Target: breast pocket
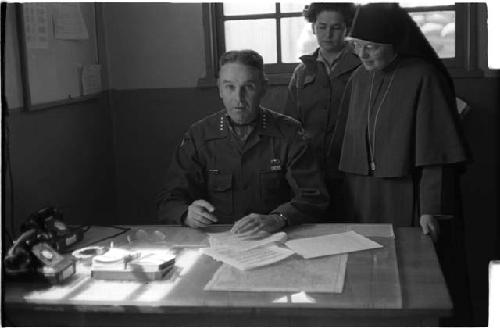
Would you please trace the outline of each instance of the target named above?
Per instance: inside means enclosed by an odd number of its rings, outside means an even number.
[[[215,208],[215,214],[219,213],[221,214],[228,215],[232,214],[233,210],[233,199],[232,195],[233,191],[232,180],[232,174],[208,174],[208,187],[209,201]]]
[[[275,207],[282,203],[290,200],[290,188],[283,172],[265,171],[260,173],[259,179],[260,183],[260,190],[261,200],[267,205],[271,207]]]

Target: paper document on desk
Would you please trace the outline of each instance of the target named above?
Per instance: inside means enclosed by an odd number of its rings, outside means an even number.
[[[239,269],[240,270],[246,270],[278,262],[295,253],[287,248],[280,247],[273,245],[269,246],[257,247],[245,250],[240,250],[229,248],[208,248],[204,250],[204,253],[210,256],[216,260],[221,261]]]
[[[270,244],[276,242],[283,242],[287,240],[287,234],[284,232],[280,232],[272,234],[265,238],[258,240],[244,240],[238,237],[233,233],[229,231],[226,232],[209,234],[209,243],[211,248],[229,248],[242,250],[246,250]]]
[[[383,246],[353,231],[349,231],[344,233],[325,235],[316,237],[295,239],[287,241],[285,245],[297,253],[308,259],[328,255],[333,255],[359,251],[374,248],[381,248]]]
[[[341,293],[344,285],[346,266],[348,257],[347,253],[339,255],[307,260],[296,256],[289,257],[275,264],[263,267],[259,267],[249,271],[241,271],[229,265],[224,264],[219,268],[205,287],[204,290],[221,291],[281,292],[306,292],[329,293]]]

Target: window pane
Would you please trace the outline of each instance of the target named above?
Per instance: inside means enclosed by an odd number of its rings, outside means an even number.
[[[224,15],[246,15],[255,14],[274,13],[276,7],[274,2],[263,2],[265,1],[253,2],[242,1],[240,2],[235,2],[223,3],[223,9]]]
[[[284,2],[280,3],[280,11],[283,13],[298,12],[302,13],[303,10],[305,6],[310,4],[310,2],[302,1],[295,1],[291,2]]]
[[[281,46],[282,48],[282,63],[294,63],[298,62],[301,55],[311,53],[318,47],[316,39],[312,32],[311,24],[307,22],[303,17],[294,17],[290,18],[284,18],[281,20],[282,42]]]
[[[441,59],[442,58],[455,58],[455,11],[434,11],[432,12],[415,12],[410,14],[422,31]]]
[[[454,5],[455,1],[432,0],[431,0],[405,0],[401,1],[398,1],[401,7],[424,7],[450,5]]]
[[[274,19],[260,19],[258,20],[248,20],[226,21],[225,24],[225,43],[227,51],[232,50],[252,49],[260,53],[263,57],[265,63],[277,63],[277,55],[276,22]]]

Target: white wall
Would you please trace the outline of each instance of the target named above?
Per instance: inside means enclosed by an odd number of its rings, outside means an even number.
[[[202,3],[104,3],[103,10],[106,48],[108,61],[109,87],[113,89],[175,88],[184,88],[195,87],[198,79],[205,75],[205,60],[204,39],[202,21]]]

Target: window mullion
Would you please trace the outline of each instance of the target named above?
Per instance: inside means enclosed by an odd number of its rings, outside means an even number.
[[[277,1],[276,6],[276,18],[275,16],[276,22],[276,31],[277,37],[276,35],[277,45],[277,63],[281,63],[282,62],[281,45],[281,28],[280,9],[280,5]]]

